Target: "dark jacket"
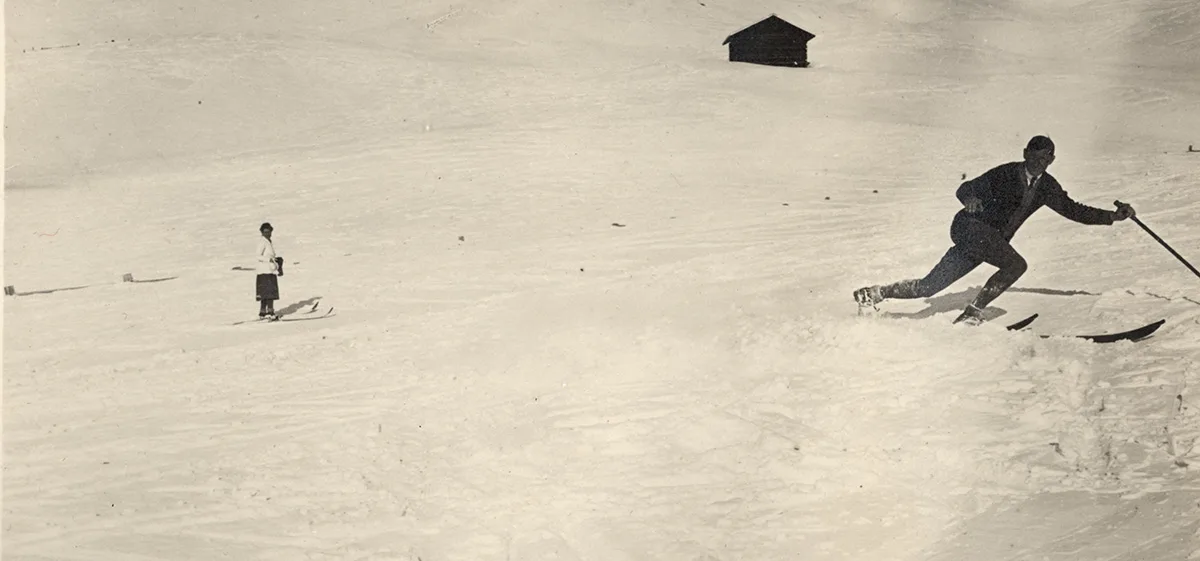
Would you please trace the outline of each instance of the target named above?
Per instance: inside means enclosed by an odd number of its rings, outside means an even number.
[[[1023,162],[1011,162],[996,167],[976,178],[962,183],[955,194],[961,203],[970,197],[978,198],[982,203],[982,212],[967,215],[998,229],[1009,239],[1030,216],[1043,206],[1048,206],[1062,216],[1078,223],[1093,225],[1112,225],[1114,212],[1081,204],[1071,199],[1054,177],[1045,171],[1035,184],[1035,194],[1028,205],[1022,208],[1026,182]]]

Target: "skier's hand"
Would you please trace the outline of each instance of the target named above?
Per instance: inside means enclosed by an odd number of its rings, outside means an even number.
[[[975,197],[968,197],[963,201],[964,209],[969,213],[977,213],[983,211],[983,205],[981,200]]]
[[[1117,210],[1113,214],[1114,221],[1122,221],[1136,216],[1136,210],[1130,205],[1119,201],[1115,201],[1115,205],[1117,206]]]

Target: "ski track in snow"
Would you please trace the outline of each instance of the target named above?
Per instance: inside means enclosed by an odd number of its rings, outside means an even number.
[[[1195,278],[1134,224],[1088,229],[1041,210],[1013,240],[1032,268],[994,307],[998,320],[970,331],[948,323],[988,276],[982,268],[929,301],[885,303],[889,317],[856,317],[848,294],[862,284],[919,276],[945,252],[957,183],[1011,157],[1030,134],[1049,133],[1061,145],[1053,172],[1074,197],[1099,207],[1121,197],[1181,253],[1200,260],[1195,155],[1180,152],[1197,129],[1196,30],[1200,15],[1188,1],[1014,3],[887,2],[865,8],[848,1],[779,15],[815,30],[813,68],[797,72],[727,64],[713,42],[778,8],[759,2],[570,7],[527,1],[341,10],[303,1],[261,18],[198,6],[165,24],[171,5],[114,7],[100,14],[73,3],[41,3],[14,12],[8,46],[5,280],[23,294],[4,299],[4,554],[13,559],[731,560],[736,559],[1196,559],[1200,532],[1200,409],[1196,404],[1200,299]],[[252,314],[250,258],[256,224],[273,222],[278,251],[287,259],[280,306],[335,305],[338,315],[307,323],[229,325]],[[1038,334],[1108,333],[1163,318],[1169,322],[1147,342],[1106,345]],[[1004,333],[1001,325],[1035,312],[1042,315],[1025,333]],[[81,47],[21,53],[34,41]]]

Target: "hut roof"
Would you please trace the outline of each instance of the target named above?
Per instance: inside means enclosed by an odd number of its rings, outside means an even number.
[[[722,44],[725,45],[736,39],[742,35],[764,33],[768,34],[783,33],[794,33],[800,35],[805,42],[814,39],[815,35],[780,18],[773,13],[770,16],[735,33],[728,36]]]

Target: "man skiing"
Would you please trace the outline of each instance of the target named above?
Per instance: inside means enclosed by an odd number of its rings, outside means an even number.
[[[1132,206],[1121,203],[1115,212],[1087,206],[1072,200],[1046,168],[1055,160],[1053,142],[1047,136],[1035,136],[1028,142],[1023,155],[1025,161],[1002,164],[973,179],[961,184],[955,194],[964,207],[954,217],[950,230],[953,245],[925,277],[860,288],[853,293],[860,307],[871,307],[888,298],[910,299],[931,297],[968,274],[984,262],[998,268],[974,299],[954,321],[977,325],[983,321],[982,310],[1016,282],[1027,270],[1027,261],[1011,246],[1010,241],[1021,225],[1042,206],[1048,206],[1067,219],[1087,225],[1109,225],[1136,215]]]

